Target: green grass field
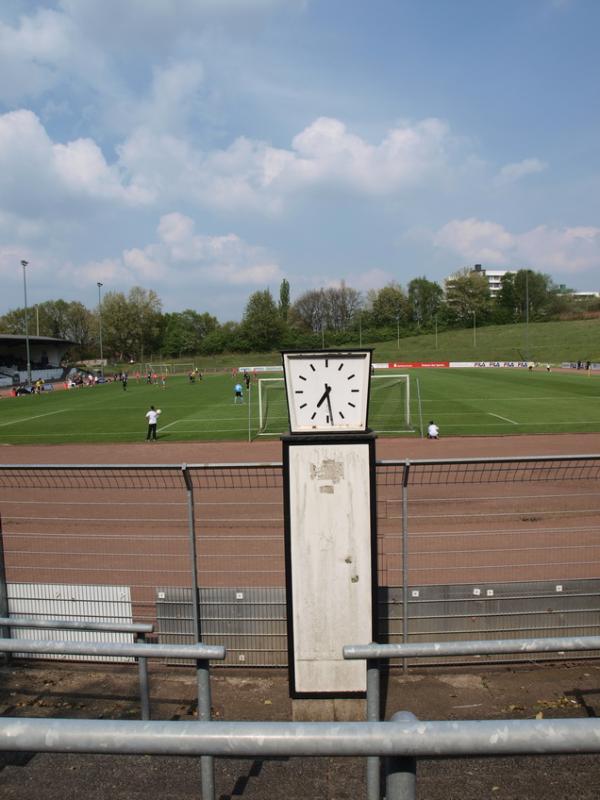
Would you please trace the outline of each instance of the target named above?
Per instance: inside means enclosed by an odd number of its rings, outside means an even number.
[[[127,391],[118,383],[16,398],[3,398],[0,402],[0,444],[99,442],[130,442],[143,440],[146,432],[145,414],[151,403],[162,410],[158,430],[160,441],[247,440],[258,436],[258,390],[253,386],[249,405],[246,392],[243,405],[233,403],[233,380],[230,374],[208,375],[192,386],[184,376],[169,378],[167,389],[130,381]],[[420,436],[420,425],[434,418],[443,435],[482,435],[600,431],[600,377],[575,371],[566,373],[485,368],[469,369],[412,370],[411,375],[411,421],[413,430],[400,435]],[[396,381],[384,382],[386,387],[373,381],[369,425],[382,434],[403,431],[401,391]],[[267,431],[274,435],[286,429],[287,417],[282,393],[279,389],[280,398],[270,405]],[[422,415],[418,401],[420,394]]]

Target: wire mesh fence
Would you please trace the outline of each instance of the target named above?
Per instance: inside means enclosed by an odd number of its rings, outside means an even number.
[[[94,620],[153,622],[163,641],[194,641],[193,594],[199,589],[199,624],[207,641],[228,646],[228,665],[284,665],[287,659],[282,465],[268,464],[138,465],[0,465],[0,513],[1,517],[0,612]],[[600,457],[573,457],[377,462],[378,641],[385,642],[589,634],[597,632],[600,580]]]

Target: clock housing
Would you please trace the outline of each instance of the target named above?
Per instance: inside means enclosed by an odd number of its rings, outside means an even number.
[[[306,434],[352,432],[363,432],[367,430],[368,409],[372,353],[371,349],[352,350],[324,350],[309,352],[288,351],[282,354],[291,433]]]

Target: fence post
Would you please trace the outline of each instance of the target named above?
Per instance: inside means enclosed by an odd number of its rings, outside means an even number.
[[[367,722],[376,722],[380,721],[380,669],[381,665],[379,659],[367,659]],[[380,779],[381,765],[379,756],[367,757],[367,770],[366,774],[367,784],[367,796],[368,800],[380,800]]]
[[[6,576],[3,538],[2,519],[0,514],[0,616],[9,618],[8,595]],[[0,629],[0,636],[4,638],[12,638],[11,627],[6,628],[4,627]],[[8,664],[12,659],[12,655],[6,652],[5,660]]]
[[[146,657],[140,656],[138,659],[138,669],[140,690],[141,710],[141,716],[142,720],[150,720],[149,678],[148,677],[148,661]],[[133,641],[138,641],[142,643],[146,643],[146,637],[144,633],[138,633]]]
[[[186,487],[188,502],[188,515],[190,556],[192,577],[192,609],[194,633],[197,642],[201,644],[201,625],[199,609],[199,588],[198,584],[194,494],[192,479],[188,468],[185,463],[182,467],[182,473]],[[198,701],[197,715],[199,721],[211,720],[210,679],[207,661],[196,661],[197,671]],[[202,796],[203,800],[214,800],[214,758],[210,756],[200,756]]]
[[[416,800],[416,758],[403,756],[386,757],[386,800]],[[413,722],[418,720],[412,712],[398,712],[392,716],[391,721],[396,722],[402,721]]]
[[[197,572],[197,556],[196,539],[194,495],[193,486],[190,473],[186,463],[181,467],[187,493],[188,509],[188,525],[191,568],[192,608],[193,632],[197,643],[201,643],[201,628],[199,610],[199,590]]]
[[[410,461],[406,460],[404,465],[402,487],[402,586],[403,608],[403,643],[407,645],[409,638],[409,612],[408,593],[409,575],[408,552],[408,483],[410,468]],[[406,674],[408,667],[408,661],[405,657],[403,660],[403,670]]]

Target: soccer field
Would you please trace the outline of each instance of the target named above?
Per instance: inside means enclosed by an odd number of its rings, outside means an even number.
[[[244,391],[244,403],[235,405],[233,400],[235,380],[229,374],[207,375],[192,385],[185,376],[169,377],[167,388],[130,381],[126,392],[119,383],[16,398],[3,397],[0,403],[0,444],[101,442],[131,442],[144,440],[146,433],[145,414],[151,404],[163,410],[158,425],[159,440],[173,441],[248,440],[259,435],[258,388],[254,382],[249,396]],[[395,382],[381,382],[392,389],[378,389],[373,381],[369,424],[380,434],[418,436],[431,418],[439,425],[441,435],[485,435],[600,431],[600,377],[576,372],[552,373],[490,368],[484,369],[413,370],[410,374],[411,430],[399,434],[404,428],[401,395]],[[281,388],[280,397],[271,405],[268,432],[275,435],[287,429],[287,414]]]

